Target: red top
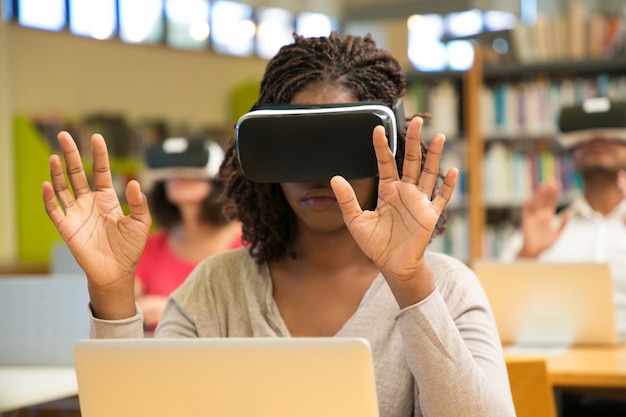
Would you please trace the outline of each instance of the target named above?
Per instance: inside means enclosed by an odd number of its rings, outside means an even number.
[[[171,249],[168,243],[168,231],[160,230],[162,231],[155,231],[148,239],[145,248],[137,266],[136,273],[137,279],[143,284],[146,295],[163,295],[168,296],[179,286],[184,282],[187,277],[195,267],[197,263],[184,260],[177,257]],[[227,249],[234,249],[242,247],[241,235],[238,235]]]

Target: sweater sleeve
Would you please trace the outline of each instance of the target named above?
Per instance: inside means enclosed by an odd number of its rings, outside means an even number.
[[[118,320],[104,320],[94,317],[90,306],[88,307],[90,320],[89,331],[90,338],[104,339],[105,338],[142,338],[144,334],[143,329],[143,317],[139,307],[136,303],[136,312],[135,316],[129,318]]]
[[[506,367],[498,332],[484,291],[473,271],[459,262],[455,267],[454,263],[445,271],[437,271],[437,289],[426,299],[399,312],[397,322],[402,336],[408,363],[416,382],[416,415],[433,416],[461,415],[466,416],[494,417],[515,416]]]

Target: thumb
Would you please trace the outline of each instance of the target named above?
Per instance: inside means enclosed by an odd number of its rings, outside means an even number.
[[[345,224],[349,226],[353,220],[361,214],[362,210],[359,204],[353,189],[346,179],[340,176],[339,176],[335,176],[331,179],[330,184],[342,212]]]
[[[141,190],[139,183],[134,179],[127,184],[126,191],[126,196],[131,216],[135,219],[149,226],[151,225],[152,219],[148,207],[146,195]]]

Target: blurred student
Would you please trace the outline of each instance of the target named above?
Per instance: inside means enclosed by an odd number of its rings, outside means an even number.
[[[170,297],[154,337],[363,337],[371,344],[381,417],[515,416],[499,335],[484,292],[475,274],[462,262],[443,254],[426,251],[432,236],[443,232],[445,220],[444,210],[456,184],[457,169],[440,174],[440,159],[445,137],[437,133],[428,145],[421,140],[422,117],[415,117],[397,133],[398,147],[394,156],[382,125],[359,138],[373,143],[376,161],[371,161],[378,173],[361,178],[324,175],[306,182],[255,182],[246,176],[239,161],[234,140],[230,140],[220,174],[227,182],[226,191],[234,215],[241,221],[246,248],[220,253],[202,262]],[[131,214],[123,215],[112,186],[104,137],[94,134],[94,191],[89,188],[75,144],[69,133],[61,132],[59,136],[74,196],[67,185],[60,156],[50,157],[51,182],[43,183],[43,197],[47,213],[87,274],[92,316],[92,337],[142,337],[142,319],[132,289],[136,263],[142,251],[152,222],[145,199],[136,180],[129,183],[126,192]],[[294,35],[294,43],[284,46],[268,63],[254,109],[268,105],[335,106],[339,111],[346,105],[376,100],[391,108],[406,92],[405,73],[397,60],[386,51],[377,48],[373,38],[333,34],[328,37],[308,38]],[[356,137],[328,147],[329,160],[336,149]],[[296,142],[306,135],[304,121],[301,134],[289,138]],[[271,150],[259,151],[258,159],[270,157]],[[316,160],[321,168],[328,161]]]
[[[599,97],[586,100],[573,106],[563,108],[560,114],[559,125],[561,132],[559,143],[570,152],[575,169],[583,181],[582,192],[563,210],[557,214],[557,207],[561,199],[561,183],[553,181],[540,185],[535,194],[527,198],[523,204],[520,231],[511,241],[502,258],[507,262],[516,259],[536,259],[542,262],[596,262],[609,264],[613,278],[617,333],[622,337],[626,337],[626,201],[623,185],[626,166],[626,103],[613,102],[606,98]],[[626,416],[626,402],[611,401],[605,399],[566,393],[563,399],[563,417],[595,415],[610,416]]]
[[[559,121],[560,132],[559,143],[571,153],[574,167],[582,180],[582,190],[564,210],[557,214],[557,207],[561,201],[561,184],[556,181],[547,182],[539,186],[535,194],[526,198],[523,205],[519,234],[513,238],[503,256],[504,261],[517,258],[534,259],[545,262],[588,262],[609,263],[614,279],[617,331],[621,335],[626,337],[626,201],[618,185],[619,172],[626,169],[626,103],[612,102],[605,98],[593,98],[579,104],[562,109]]]
[[[149,148],[146,153],[147,173],[155,183],[148,195],[149,206],[158,227],[149,237],[136,269],[135,297],[144,317],[144,325],[147,330],[154,330],[159,320],[169,296],[182,283],[201,260],[218,252],[242,247],[240,223],[227,218],[223,212],[224,202],[219,200],[224,188],[224,182],[215,177],[224,157],[223,149],[218,143],[208,140],[190,140],[186,138],[170,138]]]

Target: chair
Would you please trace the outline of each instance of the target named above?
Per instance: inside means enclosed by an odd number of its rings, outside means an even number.
[[[541,358],[519,357],[507,357],[506,362],[509,378],[509,382],[517,417],[557,417],[556,404],[553,389],[548,373],[545,359]]]

